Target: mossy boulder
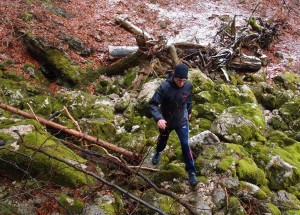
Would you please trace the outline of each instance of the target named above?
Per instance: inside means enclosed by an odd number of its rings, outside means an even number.
[[[61,110],[63,108],[63,104],[62,104],[56,100],[56,99],[51,96],[45,95],[36,95],[38,96],[33,96],[24,98],[21,103],[21,109],[30,113],[32,107],[32,109],[36,115],[46,118],[50,117],[52,114],[56,112]]]
[[[240,105],[244,103],[257,103],[256,100],[255,96],[251,89],[247,86],[245,85],[241,85],[237,86],[226,84],[219,84],[221,85],[217,85],[211,93],[213,98],[215,102],[219,103],[226,107],[235,106]]]
[[[13,151],[0,150],[0,156],[1,158],[11,163],[16,163],[20,169],[27,169],[29,165],[30,167],[29,173],[40,178],[50,180],[61,185],[68,185],[74,187],[82,186],[93,181],[91,178],[78,171],[64,163],[53,158],[51,156],[61,159],[68,163],[75,164],[84,168],[86,160],[76,155],[73,151],[66,147],[55,138],[49,134],[44,132],[33,131],[24,135],[23,140],[19,140],[13,144],[8,144],[7,147]],[[12,168],[6,165],[1,168]],[[38,151],[42,150],[50,156]],[[15,149],[16,153],[13,152]]]
[[[281,215],[282,214],[278,207],[275,205],[271,203],[267,203],[267,207],[269,211],[272,215]]]
[[[198,92],[199,93],[203,91],[208,91],[208,92],[214,89],[215,85],[215,83],[203,73],[199,70],[195,69],[190,69],[189,71],[190,75],[190,79],[194,87],[193,92],[196,96]],[[197,100],[197,97],[194,98]]]
[[[206,103],[204,104],[198,104],[193,107],[194,111],[194,113],[196,113],[195,117],[202,117],[208,120],[212,121],[216,119],[223,111],[225,108],[222,104],[216,103]]]
[[[219,116],[216,120],[214,120],[211,126],[211,131],[217,135],[220,139],[221,140],[232,143],[238,143],[242,144],[251,139],[255,138],[255,133],[259,132],[257,127],[253,122],[242,115],[233,115],[228,113],[224,113]]]
[[[299,125],[300,115],[300,97],[299,97],[292,100],[288,102],[287,101],[284,105],[283,104],[279,110],[280,115],[286,123],[290,126],[295,128],[295,132],[296,131]]]
[[[247,213],[243,207],[242,207],[241,203],[237,197],[231,196],[228,200],[227,213],[233,215],[247,215]]]
[[[58,198],[58,202],[69,212],[67,213],[71,213],[75,215],[79,215],[83,213],[84,206],[84,202],[83,202],[79,199],[70,197],[65,194],[61,194]]]
[[[266,127],[265,120],[265,118],[260,107],[257,104],[253,103],[244,103],[242,104],[237,106],[233,106],[226,109],[223,113],[226,114],[231,114],[236,116],[241,115],[250,120],[254,123],[259,130],[264,131]]]
[[[112,120],[100,119],[94,118],[96,119],[89,119],[85,118],[80,120],[81,129],[86,133],[95,137],[108,141],[113,141],[117,131],[115,126]]]
[[[286,73],[280,73],[279,75],[275,76],[273,80],[277,84],[281,87],[295,91],[296,90],[300,91],[300,84],[299,86],[300,80],[300,78],[298,74],[289,72],[284,72]]]
[[[28,85],[24,82],[18,82],[8,79],[2,79],[1,77],[0,82],[1,82],[0,91],[0,101],[14,107],[19,108],[22,100],[28,96],[30,95],[27,90]]]
[[[263,170],[257,167],[257,166],[253,160],[249,158],[244,158],[240,160],[239,160],[237,164],[237,176],[238,176],[240,180],[242,180],[258,185],[266,185],[268,181],[267,182],[266,176]]]
[[[174,179],[178,179],[186,177],[187,174],[182,163],[171,163],[167,165],[157,173],[156,174],[154,177],[156,182],[169,181],[173,181]]]
[[[109,98],[102,96],[97,96],[93,95],[80,91],[70,91],[68,92],[63,92],[58,94],[57,97],[58,101],[65,105],[72,116],[73,118],[77,120],[81,118],[96,118],[109,120],[114,118],[114,104]]]
[[[24,37],[23,37],[27,48],[34,58],[35,57],[43,66],[44,68],[44,74],[47,78],[51,79],[55,79],[61,81],[64,85],[68,86],[72,86],[79,85],[82,81],[82,80],[85,75],[85,71],[79,66],[74,64],[68,56],[62,51],[54,47],[52,47],[44,43],[41,39],[37,38],[31,33],[25,33]]]

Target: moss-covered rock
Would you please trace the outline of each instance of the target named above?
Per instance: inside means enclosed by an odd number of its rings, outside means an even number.
[[[231,196],[228,201],[227,213],[229,214],[236,215],[246,215],[247,213],[242,206],[240,202],[237,197]]]
[[[193,92],[195,95],[200,92],[203,91],[211,91],[215,87],[215,83],[203,73],[200,70],[192,69],[188,71],[190,72],[190,78],[192,83],[194,87]]]
[[[295,144],[296,142],[297,144],[297,141],[289,137],[284,133],[280,131],[271,131],[273,132],[269,133],[267,137],[268,141],[276,144],[281,147],[283,147]]]
[[[217,135],[221,140],[225,140],[227,142],[234,143],[238,143],[242,144],[249,140],[253,138],[255,138],[255,133],[259,132],[257,127],[253,122],[242,115],[234,115],[227,113],[224,114],[222,114],[215,120],[214,120],[211,126],[211,131]]]
[[[35,58],[41,62],[45,69],[44,74],[47,77],[51,79],[59,79],[63,84],[67,86],[71,86],[80,85],[82,81],[82,79],[85,75],[85,71],[79,66],[72,63],[70,58],[63,52],[57,48],[51,47],[46,44],[40,39],[37,38],[33,35],[27,32],[24,37],[23,36],[26,45],[29,51]]]
[[[86,160],[76,155],[73,151],[66,147],[62,144],[56,139],[49,134],[41,132],[36,131],[32,131],[23,137],[23,141],[21,140],[13,146],[11,145],[6,146],[12,150],[17,150],[18,154],[12,151],[0,150],[0,156],[1,158],[12,163],[16,163],[21,169],[26,168],[27,169],[29,164],[31,174],[44,179],[51,180],[58,184],[71,186],[75,187],[83,185],[93,181],[93,180],[82,173],[65,164],[38,151],[41,150],[50,155],[56,157],[74,165],[75,164],[84,166]],[[6,166],[2,166],[2,168],[6,168]],[[26,155],[28,156],[23,156],[22,154]],[[7,168],[11,168],[11,166]]]
[[[273,79],[275,83],[282,87],[286,89],[294,90],[298,90],[299,92],[300,88],[299,84],[300,82],[300,77],[296,73],[286,72],[285,73],[281,73]]]
[[[159,182],[166,181],[172,181],[175,179],[183,178],[186,176],[186,172],[182,163],[171,163],[167,165],[160,171],[155,175],[155,181]]]
[[[297,98],[293,100],[285,103],[279,110],[281,116],[286,123],[291,126],[295,126],[296,130],[298,128],[297,123],[294,122],[300,119],[300,111],[299,113],[300,107],[300,98]]]
[[[261,109],[260,108],[257,104],[253,103],[245,103],[238,106],[235,106],[228,108],[224,111],[224,114],[228,113],[234,115],[242,115],[253,122],[257,127],[259,129],[263,131],[264,131],[266,127],[265,123],[265,119]]]
[[[203,104],[199,104],[194,106],[193,109],[196,111],[197,115],[196,113],[195,117],[202,117],[208,120],[212,121],[218,117],[216,116],[218,116],[222,113],[225,108],[222,104],[216,103],[207,103]]]
[[[84,203],[80,200],[76,198],[72,198],[64,194],[60,194],[59,198],[58,196],[58,201],[63,207],[64,208],[69,212],[67,213],[71,212],[72,214],[79,215],[83,213],[84,205]]]
[[[33,96],[24,98],[21,103],[21,107],[24,111],[31,112],[31,107],[32,109],[36,115],[46,118],[50,117],[52,114],[63,109],[63,105],[54,98],[52,96],[44,95],[36,95],[38,96]]]
[[[271,203],[267,203],[267,206],[269,210],[272,215],[281,215],[282,214],[280,210],[279,211],[278,207]]]
[[[265,174],[263,170],[257,167],[257,166],[253,160],[249,158],[246,158],[239,160],[237,164],[237,175],[239,178],[240,179],[248,182],[253,183],[257,185],[266,185],[267,183],[266,175]]]

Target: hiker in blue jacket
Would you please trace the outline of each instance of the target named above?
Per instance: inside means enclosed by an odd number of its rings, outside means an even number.
[[[196,175],[196,171],[191,150],[188,143],[189,135],[189,126],[188,122],[191,117],[192,103],[192,95],[193,87],[191,83],[187,80],[188,76],[188,68],[185,64],[178,64],[175,68],[174,72],[168,75],[167,80],[163,81],[161,85],[157,89],[149,103],[151,113],[158,126],[160,134],[159,135],[156,148],[156,152],[152,158],[152,164],[155,165],[159,163],[161,154],[165,148],[171,131],[175,130],[180,140],[182,152],[185,164],[185,169],[187,170],[189,177],[189,182],[192,186],[196,186],[198,182]]]

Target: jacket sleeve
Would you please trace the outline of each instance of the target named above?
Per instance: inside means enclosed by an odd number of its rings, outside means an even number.
[[[151,114],[156,122],[161,119],[163,119],[163,117],[160,110],[160,104],[162,103],[163,99],[163,90],[162,86],[159,86],[155,92],[149,103],[149,106]]]
[[[192,110],[192,99],[193,87],[191,84],[190,91],[190,92],[188,96],[187,104],[187,108],[188,114],[191,114]]]

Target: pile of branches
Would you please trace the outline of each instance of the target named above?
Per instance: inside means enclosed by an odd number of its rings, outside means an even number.
[[[122,57],[106,68],[107,75],[115,75],[124,73],[129,67],[145,65],[140,73],[140,81],[134,84],[140,84],[144,77],[153,74],[160,75],[164,75],[167,70],[171,70],[179,63],[185,63],[191,68],[198,68],[202,71],[207,73],[216,72],[221,72],[225,73],[229,70],[258,71],[263,65],[260,57],[264,56],[263,50],[269,48],[275,41],[278,38],[279,30],[283,25],[283,23],[269,23],[259,18],[250,17],[244,26],[236,26],[236,15],[227,23],[223,23],[220,27],[214,38],[213,45],[206,46],[195,43],[175,43],[168,45],[166,38],[162,37],[155,39],[149,34],[128,21],[128,20],[120,17],[116,17],[116,22],[122,27],[134,34],[137,42],[137,47],[130,54],[130,50],[127,56],[118,56],[118,53],[109,52],[112,57]],[[124,52],[124,46],[122,51]]]

